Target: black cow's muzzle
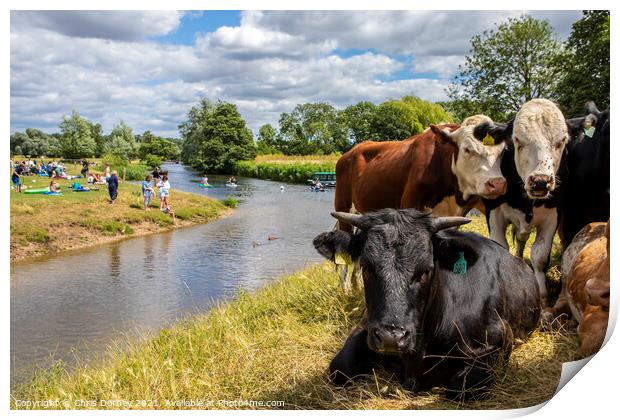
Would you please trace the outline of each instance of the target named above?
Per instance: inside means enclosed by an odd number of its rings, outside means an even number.
[[[382,326],[370,328],[368,334],[368,346],[374,351],[380,353],[386,353],[390,354],[406,352],[410,346],[410,340],[411,334],[404,328],[392,325],[388,326]]]

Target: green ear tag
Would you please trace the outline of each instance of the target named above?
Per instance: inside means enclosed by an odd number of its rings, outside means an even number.
[[[584,128],[584,134],[588,137],[592,138],[593,135],[595,131],[595,127],[593,126],[591,126],[587,128]]]
[[[495,139],[491,136],[488,134],[484,137],[483,142],[483,144],[489,146],[491,146],[495,144]]]
[[[453,273],[463,275],[465,275],[467,271],[467,262],[464,257],[464,252],[460,251],[462,252],[459,252],[459,258],[455,263],[453,267]]]

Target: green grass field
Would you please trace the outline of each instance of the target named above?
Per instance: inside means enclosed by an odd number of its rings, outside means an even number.
[[[335,164],[341,155],[319,155],[297,156],[273,155],[262,155],[257,157],[252,161],[241,161],[236,163],[235,168],[236,175],[265,179],[297,183],[306,183],[307,180],[312,178],[313,173],[318,172],[331,172],[335,171]]]
[[[112,399],[157,401],[158,407],[135,405],[131,408],[176,408],[166,403],[183,400],[214,400],[213,408],[229,408],[216,402],[224,400],[284,401],[284,408],[349,409],[502,409],[524,407],[538,404],[550,398],[558,384],[562,362],[572,360],[576,353],[576,339],[573,333],[536,331],[528,341],[515,349],[505,372],[500,373],[487,399],[458,406],[438,394],[428,393],[413,394],[405,390],[386,372],[378,371],[346,389],[334,386],[327,381],[326,371],[330,360],[342,345],[349,331],[362,315],[364,306],[362,293],[346,297],[342,292],[332,264],[323,263],[282,278],[253,294],[241,292],[235,300],[220,305],[206,314],[189,318],[152,336],[137,340],[122,340],[111,346],[105,358],[69,369],[61,365],[37,373],[33,381],[14,388],[11,395],[11,407],[16,408],[25,401],[57,400],[66,402],[68,408],[75,408],[79,400],[99,401]],[[557,270],[558,250],[556,241],[549,281],[554,284],[558,280],[553,273]],[[486,229],[483,218],[478,216],[466,229],[481,232]]]
[[[87,185],[84,179],[58,180],[62,193],[61,197],[36,194],[30,195],[11,191],[10,197],[11,227],[11,260],[16,261],[24,258],[52,253],[63,250],[79,248],[134,235],[164,231],[174,227],[172,217],[159,211],[159,202],[156,197],[151,200],[150,211],[144,211],[140,186],[128,183],[120,183],[118,199],[113,206],[108,203],[109,197],[106,185],[98,185],[99,191],[74,193],[68,187],[75,181],[80,182],[83,186]],[[218,217],[226,208],[221,202],[199,195],[180,192],[172,190],[170,201],[174,208],[179,226],[210,221]],[[29,176],[23,178],[23,183],[31,189],[49,186],[50,179],[45,177]],[[75,174],[80,172],[70,168],[68,173]]]

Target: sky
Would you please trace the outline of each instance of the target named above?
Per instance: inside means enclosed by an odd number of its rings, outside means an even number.
[[[471,37],[513,17],[528,13],[537,18],[549,20],[562,41],[568,37],[573,22],[582,16],[579,11],[167,11],[12,11],[10,21],[11,133],[30,127],[56,133],[60,121],[74,110],[90,120],[102,124],[106,134],[121,120],[129,124],[136,134],[149,130],[160,136],[179,137],[177,126],[184,120],[189,109],[203,97],[234,102],[255,135],[262,124],[270,123],[276,127],[280,113],[289,112],[299,103],[328,101],[338,108],[364,100],[376,103],[410,94],[432,101],[447,100],[445,90],[469,51]]]

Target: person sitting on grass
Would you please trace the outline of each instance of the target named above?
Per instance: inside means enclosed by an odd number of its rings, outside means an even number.
[[[19,193],[21,193],[22,189],[22,182],[21,177],[23,172],[23,168],[20,164],[16,164],[14,168],[13,167],[12,178],[11,176],[13,185],[14,183],[15,190]]]
[[[116,170],[111,173],[111,174],[108,180],[108,189],[110,197],[110,204],[114,204],[118,194],[118,175]]]
[[[146,211],[150,210],[149,207],[151,196],[154,192],[153,186],[151,182],[151,176],[147,174],[145,181],[143,181],[142,186],[142,190],[144,201],[144,210]]]
[[[60,188],[58,183],[53,179],[52,179],[51,183],[50,181],[49,190],[51,192],[59,192]]]
[[[166,205],[161,211],[172,216],[173,220],[173,224],[176,225],[176,217],[172,207],[171,204],[167,203]]]

